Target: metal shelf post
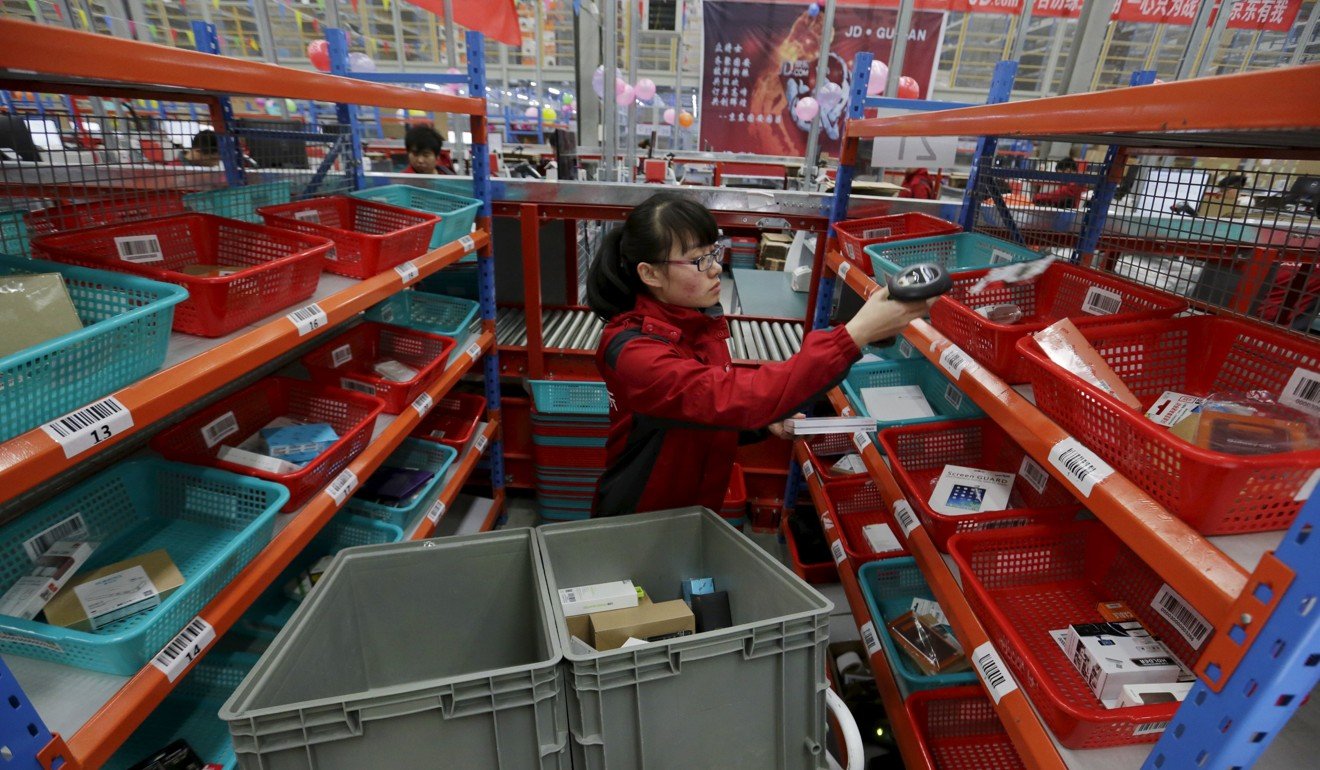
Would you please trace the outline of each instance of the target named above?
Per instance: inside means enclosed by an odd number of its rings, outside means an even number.
[[[224,174],[228,186],[241,186],[246,184],[241,151],[233,131],[235,124],[235,118],[230,97],[220,96],[218,100],[221,126],[215,126]],[[196,47],[199,52],[220,55],[219,39],[215,25],[204,21],[193,21],[192,26]]]
[[[967,184],[959,223],[965,231],[971,232],[975,227],[979,205],[979,197],[975,190],[983,173],[988,174],[993,165],[998,139],[993,136],[983,136],[978,139],[976,153]],[[1010,97],[1019,62],[1012,60],[1003,60],[996,65],[986,103],[995,104],[1007,102]],[[1007,225],[1013,239],[1020,243],[1021,238],[999,194],[994,195],[996,206]]]

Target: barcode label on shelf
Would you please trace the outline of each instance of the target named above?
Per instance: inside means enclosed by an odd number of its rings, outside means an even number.
[[[1050,451],[1049,459],[1051,464],[1068,478],[1085,497],[1089,497],[1095,485],[1101,482],[1114,473],[1114,469],[1075,439],[1070,437],[1060,441]]]
[[[805,461],[802,466],[803,473],[805,478],[810,479],[814,474],[814,469],[810,461]]]
[[[340,378],[340,386],[344,389],[359,392],[370,395],[376,395],[377,391],[374,385],[357,381],[349,378]]]
[[[152,666],[164,673],[169,682],[174,682],[193,660],[215,640],[216,636],[214,629],[209,623],[199,617],[195,617],[152,660]]]
[[[850,262],[845,261],[840,264],[837,275],[838,273],[839,280],[846,280],[846,276],[850,271],[852,266]]]
[[[433,505],[428,510],[426,514],[426,519],[433,524],[437,523],[447,508],[442,500],[437,499]]]
[[[333,368],[337,368],[352,360],[353,355],[351,345],[346,344],[336,348],[332,351],[332,364]]]
[[[299,336],[303,336],[319,328],[328,324],[328,318],[325,312],[315,302],[290,313],[286,316],[297,328]]]
[[[910,537],[911,533],[921,526],[920,522],[910,504],[905,500],[899,500],[894,503],[892,511],[895,519],[906,538]]]
[[[1298,368],[1293,373],[1278,400],[1282,404],[1288,405],[1313,415],[1320,416],[1320,374],[1310,371]]]
[[[914,354],[914,350],[912,344],[904,337],[900,337],[898,343],[898,348],[899,354],[905,358],[911,358]]]
[[[951,376],[953,380],[957,381],[963,371],[970,367],[973,363],[971,357],[959,347],[951,344],[939,355],[939,363]]]
[[[415,264],[411,261],[407,261],[393,268],[400,277],[403,285],[406,286],[419,277],[419,270]]]
[[[834,540],[831,544],[831,551],[836,565],[842,564],[846,558],[846,553],[840,540]]]
[[[857,431],[853,436],[853,442],[860,453],[870,446],[872,442],[867,432],[863,431]]]
[[[475,242],[471,235],[465,235],[459,238],[459,242],[466,253],[475,250]]]
[[[239,431],[239,426],[233,411],[228,411],[202,428],[201,434],[208,448],[212,448],[221,441]]]
[[[114,397],[108,397],[42,425],[43,431],[60,445],[67,460],[133,427],[131,411]]]
[[[892,233],[892,228],[888,227],[884,227],[880,228],[873,228],[863,231],[862,239],[865,240],[876,238],[888,238]]]
[[[1296,501],[1305,501],[1309,499],[1320,482],[1320,469],[1316,469],[1302,486],[1299,490],[1294,499]]]
[[[154,233],[150,235],[118,237],[114,238],[117,251],[122,261],[138,264],[160,262],[164,260],[163,252],[158,238]]]
[[[1023,461],[1019,470],[1019,475],[1034,489],[1039,493],[1043,494],[1049,479],[1048,473],[1042,466],[1037,463],[1029,456],[1024,456]]]
[[[1201,614],[1194,609],[1176,592],[1168,584],[1164,584],[1151,602],[1151,606],[1180,633],[1193,649],[1199,649],[1210,635],[1212,627]]]
[[[1160,722],[1146,723],[1137,725],[1133,731],[1133,736],[1136,737],[1162,733],[1167,729],[1169,721],[1162,721]]]
[[[860,634],[868,652],[868,656],[872,656],[881,651],[881,645],[874,625],[872,621],[867,621],[860,629]]]
[[[474,363],[481,355],[482,349],[479,342],[472,342],[467,348],[465,352]]]
[[[963,400],[963,394],[950,382],[946,387],[944,395],[946,401],[952,409],[956,410],[960,408]]]
[[[320,223],[319,211],[315,210],[305,210],[294,212],[293,216],[295,220],[306,222]]]
[[[850,417],[854,415],[854,412],[851,406],[844,406],[840,411],[840,416],[846,417]]]
[[[23,548],[31,561],[35,561],[53,545],[61,540],[70,539],[86,539],[88,535],[87,525],[81,513],[76,513],[51,526],[24,542]]]
[[[820,517],[822,530],[827,531],[832,531],[835,527],[832,517],[827,513],[823,513]]]
[[[994,248],[992,250],[990,264],[994,265],[1010,263],[1014,261],[1014,255],[1011,253],[1002,249]]]
[[[980,677],[997,706],[1003,697],[1017,689],[1017,685],[992,643],[988,641],[973,650],[972,660]]]
[[[336,477],[326,489],[327,494],[334,499],[337,505],[342,506],[348,497],[358,485],[358,479],[352,470],[346,468]]]
[[[1122,305],[1122,296],[1115,292],[1098,287],[1091,287],[1085,296],[1082,307],[1083,312],[1093,315],[1108,315],[1118,313]]]
[[[413,401],[412,406],[419,416],[424,416],[433,408],[434,404],[433,400],[428,393],[423,392]]]
[[[474,449],[478,454],[482,453],[486,449],[488,441],[486,435],[482,434],[477,436],[474,442]]]

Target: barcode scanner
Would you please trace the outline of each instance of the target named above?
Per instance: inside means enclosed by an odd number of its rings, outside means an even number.
[[[888,295],[890,299],[905,302],[924,301],[947,293],[953,286],[950,274],[940,265],[935,263],[919,263],[905,268],[887,277]],[[877,342],[877,346],[888,346],[893,344],[896,338],[891,337]]]

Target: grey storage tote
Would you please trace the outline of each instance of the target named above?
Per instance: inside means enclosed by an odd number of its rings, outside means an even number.
[[[571,742],[574,770],[690,770],[697,768],[801,769],[825,767],[825,660],[831,602],[708,509],[686,509],[545,525],[536,530],[552,598],[558,589],[624,579],[643,587],[655,603],[681,598],[681,579],[713,577],[716,589],[729,592],[733,627],[613,651],[580,653],[580,642],[571,643],[558,600],[551,602],[568,673]]]
[[[567,770],[569,763],[563,673],[536,542],[530,529],[518,529],[438,540],[357,547],[340,551],[317,585],[219,713],[229,726],[239,766],[247,770],[356,770],[368,768],[538,770]]]

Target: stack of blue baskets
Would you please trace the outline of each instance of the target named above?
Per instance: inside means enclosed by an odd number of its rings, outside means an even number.
[[[529,381],[533,396],[532,426],[533,452],[538,513],[545,519],[564,520],[588,518],[599,478],[604,469],[609,420],[609,399],[604,383],[596,381]]]
[[[729,264],[732,269],[756,269],[758,242],[755,238],[732,238],[729,245]]]

